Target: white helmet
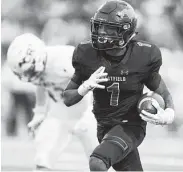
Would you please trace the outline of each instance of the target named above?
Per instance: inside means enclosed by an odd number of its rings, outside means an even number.
[[[46,49],[44,42],[34,35],[30,33],[26,33],[19,36],[18,36],[14,39],[9,47],[7,55],[7,60],[8,64],[13,72],[22,80],[25,81],[30,82],[38,78],[45,68],[47,56]]]

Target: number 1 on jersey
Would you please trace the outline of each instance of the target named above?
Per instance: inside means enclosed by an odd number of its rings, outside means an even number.
[[[119,92],[120,94],[119,83],[118,82],[114,82],[111,86],[107,87],[107,91],[109,92],[113,92],[111,93],[110,104],[112,106],[118,106]]]

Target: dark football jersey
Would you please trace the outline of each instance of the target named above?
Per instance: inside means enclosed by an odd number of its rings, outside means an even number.
[[[93,104],[93,112],[98,122],[108,121],[113,120],[120,120],[142,121],[137,111],[137,103],[143,91],[144,85],[146,85],[149,89],[153,91],[157,89],[159,85],[161,78],[159,74],[159,70],[162,63],[162,60],[160,50],[155,45],[151,44],[141,41],[133,40],[128,46],[125,54],[123,58],[119,63],[115,64],[111,64],[109,60],[106,60],[104,52],[98,51],[92,48],[91,42],[87,42],[79,44],[76,48],[73,55],[73,60],[72,62],[75,69],[75,73],[72,80],[79,85],[84,81],[88,79],[93,72],[97,70],[101,66],[105,66],[105,72],[107,72],[109,81],[101,84],[105,85],[105,89],[93,89],[93,96],[94,97]]]

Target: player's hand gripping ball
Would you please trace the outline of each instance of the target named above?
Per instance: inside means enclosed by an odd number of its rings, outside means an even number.
[[[156,93],[152,92],[150,93],[144,94],[140,100],[139,99],[138,106],[138,110],[140,114],[141,119],[152,124],[159,125],[164,125],[171,124],[173,121],[175,116],[175,112],[173,108],[166,108],[165,110],[165,103],[162,97]]]
[[[153,105],[153,103],[152,105],[153,101],[158,103],[161,108],[164,109],[165,109],[165,103],[162,97],[158,94],[154,92],[149,92],[144,94],[143,95],[140,99],[139,98],[137,109],[138,107],[138,111],[140,114],[142,110],[144,110],[152,114],[157,114],[157,110]]]

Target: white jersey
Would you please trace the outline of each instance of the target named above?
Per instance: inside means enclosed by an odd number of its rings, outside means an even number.
[[[75,47],[66,45],[64,46],[55,46],[47,47],[47,58],[45,70],[41,77],[39,79],[35,80],[33,84],[38,85],[38,87],[36,93],[36,105],[34,111],[36,113],[45,113],[45,115],[58,117],[62,120],[67,120],[71,121],[75,119],[75,120],[81,117],[82,113],[81,112],[85,111],[88,105],[89,96],[85,96],[81,101],[74,105],[70,107],[67,107],[63,102],[62,94],[67,85],[71,78],[74,73],[74,69],[72,65],[72,55]]]
[[[64,88],[65,88],[73,74],[74,70],[74,69],[72,66],[72,55],[75,47],[66,45],[67,46],[59,46],[47,47],[47,58],[46,67],[44,72],[42,76],[39,80],[34,81],[34,84],[42,86],[47,90],[52,99],[56,102],[60,101],[62,99],[61,95]]]

